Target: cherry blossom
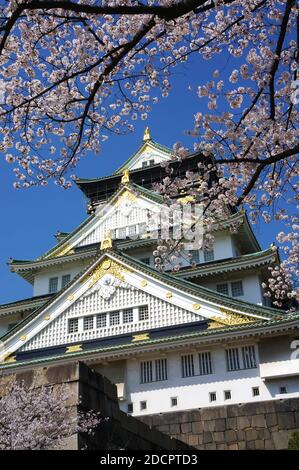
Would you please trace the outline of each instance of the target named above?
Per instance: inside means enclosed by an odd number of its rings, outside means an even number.
[[[101,143],[111,135],[133,132],[136,119],[147,120],[153,106],[171,93],[172,75],[183,66],[185,72],[190,57],[195,56],[204,63],[209,60],[215,67],[208,82],[199,81],[196,96],[199,110],[194,117],[194,127],[188,131],[191,148],[202,156],[197,175],[180,177],[170,172],[158,188],[168,200],[184,190],[205,206],[207,234],[206,244],[212,241],[208,228],[221,217],[228,217],[230,208],[246,208],[253,224],[261,217],[267,223],[276,220],[285,225],[284,236],[279,237],[284,259],[281,268],[289,281],[298,279],[298,222],[298,104],[294,87],[298,81],[298,48],[299,11],[297,1],[291,0],[149,0],[142,3],[135,0],[40,0],[17,0],[0,3],[0,149],[8,163],[14,167],[16,189],[40,185],[44,186],[53,178],[59,186],[67,188],[72,184],[71,175],[79,160],[89,152],[101,152]],[[177,144],[174,148],[175,159],[183,159],[188,152]],[[272,281],[270,291],[280,288],[281,282]],[[276,300],[279,304],[281,297],[277,294]]]

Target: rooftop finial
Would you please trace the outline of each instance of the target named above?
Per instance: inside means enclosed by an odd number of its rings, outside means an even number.
[[[144,133],[143,140],[143,141],[147,141],[151,139],[149,127],[147,126]]]
[[[124,170],[123,175],[121,181],[121,183],[128,183],[129,181],[129,170],[125,169],[127,170]]]

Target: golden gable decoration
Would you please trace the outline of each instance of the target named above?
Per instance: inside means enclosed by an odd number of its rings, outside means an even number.
[[[113,205],[116,207],[118,207],[125,201],[129,201],[132,203],[134,203],[135,202],[137,198],[135,194],[131,191],[127,190],[125,190],[119,197],[115,202]]]
[[[125,281],[124,273],[128,272],[132,272],[131,270],[123,266],[117,262],[108,258],[104,258],[99,264],[96,268],[95,268],[82,279],[81,283],[83,283],[90,278],[89,289],[99,280],[106,274],[110,274],[115,277],[121,281]]]

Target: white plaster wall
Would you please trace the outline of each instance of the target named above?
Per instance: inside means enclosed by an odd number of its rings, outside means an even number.
[[[261,305],[264,303],[261,288],[259,276],[255,274],[245,275],[240,273],[237,278],[235,274],[227,273],[227,277],[225,279],[221,278],[218,280],[209,281],[204,279],[200,281],[200,285],[216,291],[216,285],[223,283],[229,283],[235,281],[242,280],[243,284],[243,291],[244,295],[234,298],[246,301],[256,304]]]
[[[181,354],[173,353],[162,356],[150,356],[142,360],[153,360],[157,358],[167,357],[168,365],[168,380],[146,384],[140,384],[140,360],[127,360],[127,400],[120,404],[122,410],[126,412],[128,403],[133,403],[134,409],[133,415],[144,415],[164,412],[179,411],[197,408],[233,404],[237,404],[281,398],[299,397],[299,377],[283,377],[272,380],[264,380],[260,377],[259,354],[259,345],[256,345],[257,368],[230,372],[226,371],[225,348],[206,349],[211,351],[213,364],[213,374],[185,378],[181,378]],[[230,390],[233,397],[229,400],[224,400],[224,390]],[[259,387],[261,395],[253,397],[252,387]],[[147,401],[147,410],[140,411],[140,401]],[[216,392],[217,400],[210,403],[210,392]],[[176,397],[178,401],[177,406],[171,407],[171,397]],[[287,394],[280,394],[280,386],[287,386]],[[197,352],[192,351],[194,355],[194,364],[198,359]],[[186,354],[191,352],[186,350]],[[273,350],[273,355],[277,355]],[[249,342],[246,344],[254,344]]]
[[[71,275],[71,280],[80,272],[81,272],[88,263],[90,263],[90,260],[73,263],[70,263],[62,265],[57,265],[56,267],[52,267],[45,269],[39,271],[36,275],[34,279],[33,292],[33,296],[37,296],[47,294],[49,293],[49,279],[56,276],[59,278],[58,283],[58,290],[62,289],[61,288],[62,276],[69,274]]]

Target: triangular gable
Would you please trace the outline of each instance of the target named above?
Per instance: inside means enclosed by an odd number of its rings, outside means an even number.
[[[121,174],[125,169],[130,171],[138,168],[142,168],[144,161],[148,165],[150,160],[154,160],[153,164],[160,164],[171,159],[172,155],[171,150],[155,142],[150,139],[144,142],[139,148],[121,167],[116,170],[115,174]]]
[[[74,247],[80,247],[97,243],[104,239],[107,233],[112,231],[116,228],[127,227],[131,225],[143,224],[148,221],[148,215],[149,211],[153,213],[160,213],[163,197],[147,189],[138,186],[137,184],[123,184],[104,205],[99,207],[94,214],[53,249],[48,252],[39,259],[44,259],[71,254]],[[134,240],[134,233],[132,237]]]
[[[130,302],[123,303],[123,297],[125,292],[137,293],[140,297],[137,304],[146,304],[149,298],[154,299],[161,303],[148,313],[160,316],[160,324],[163,325],[163,316],[168,315],[172,311],[174,315],[169,317],[168,322],[186,323],[204,319],[223,325],[240,324],[268,320],[267,310],[251,304],[251,312],[246,302],[239,302],[239,308],[227,308],[228,298],[204,288],[194,286],[186,281],[173,280],[169,275],[159,273],[136,262],[131,258],[110,250],[101,254],[97,261],[92,264],[83,274],[77,276],[69,286],[52,298],[48,303],[37,310],[6,335],[2,338],[4,345],[2,352],[2,358],[12,355],[16,351],[26,349],[26,344],[34,342],[34,348],[43,348],[47,343],[47,329],[50,336],[49,325],[55,322],[64,315],[64,325],[68,318],[67,314],[78,317],[78,303],[87,303],[87,309],[81,314],[86,316],[90,314],[89,306],[93,303],[96,312],[114,310],[117,306],[111,303],[111,309],[108,304],[113,296],[118,289],[122,294],[118,304],[119,308],[130,307]],[[56,330],[56,344],[67,344],[67,342],[78,342],[79,338],[66,336],[59,326]],[[98,298],[106,299],[106,303],[96,306],[95,291]],[[151,325],[136,326],[136,331],[151,328]],[[80,337],[80,342],[89,339],[88,334]],[[120,334],[117,328],[113,334]],[[181,315],[181,320],[174,316]],[[159,326],[158,319],[154,326]],[[131,301],[136,303],[136,297]],[[39,336],[39,341],[33,340]],[[260,312],[254,313],[255,309]]]

